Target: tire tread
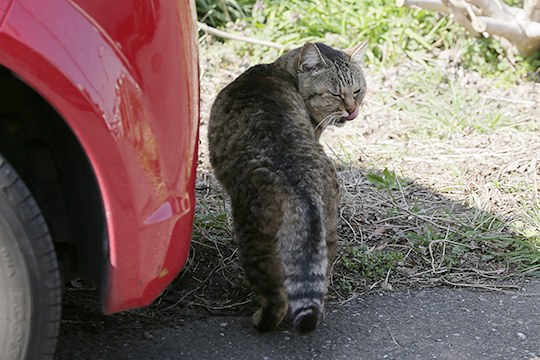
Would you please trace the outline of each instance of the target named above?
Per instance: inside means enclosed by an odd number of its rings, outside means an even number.
[[[33,297],[33,318],[32,322],[37,331],[32,330],[32,334],[37,335],[31,337],[29,348],[31,359],[48,360],[53,358],[60,324],[61,308],[61,283],[59,269],[54,245],[45,220],[42,215],[38,205],[29,190],[12,167],[7,162],[0,154],[0,189],[22,223],[30,241],[30,245],[26,247],[21,246],[27,255],[27,259],[33,260],[37,265],[36,284],[32,284],[32,291],[37,288],[37,293]]]

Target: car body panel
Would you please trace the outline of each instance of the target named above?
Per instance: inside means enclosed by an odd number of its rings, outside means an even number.
[[[13,2],[13,0],[0,0],[0,28],[1,28],[3,24],[10,7]]]
[[[0,65],[10,69],[46,99],[66,121],[84,149],[92,166],[100,188],[107,226],[107,241],[103,244],[108,263],[103,294],[103,312],[111,313],[147,305],[154,300],[181,270],[188,256],[195,205],[194,186],[197,157],[199,99],[196,25],[193,3],[188,1],[122,0],[112,3],[102,0],[16,0],[12,2],[0,0],[0,9],[10,9],[0,28]]]

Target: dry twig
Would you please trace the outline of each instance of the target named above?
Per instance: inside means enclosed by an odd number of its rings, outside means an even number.
[[[243,35],[233,34],[214,28],[204,23],[198,22],[199,29],[213,36],[214,36],[226,39],[241,41],[253,44],[265,46],[274,48],[287,50],[289,47],[281,44],[270,41],[262,40],[244,36]]]

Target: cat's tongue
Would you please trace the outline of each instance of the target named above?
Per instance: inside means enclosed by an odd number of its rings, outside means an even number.
[[[359,111],[359,107],[355,107],[357,108],[351,113],[348,116],[344,117],[347,121],[349,121],[354,120],[358,115]]]

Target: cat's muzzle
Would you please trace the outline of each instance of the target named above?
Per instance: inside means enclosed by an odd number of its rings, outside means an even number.
[[[335,123],[335,125],[339,127],[343,126],[346,122],[354,120],[357,117],[359,113],[359,107],[356,107],[354,111],[351,113],[344,111],[344,115],[341,117]]]

